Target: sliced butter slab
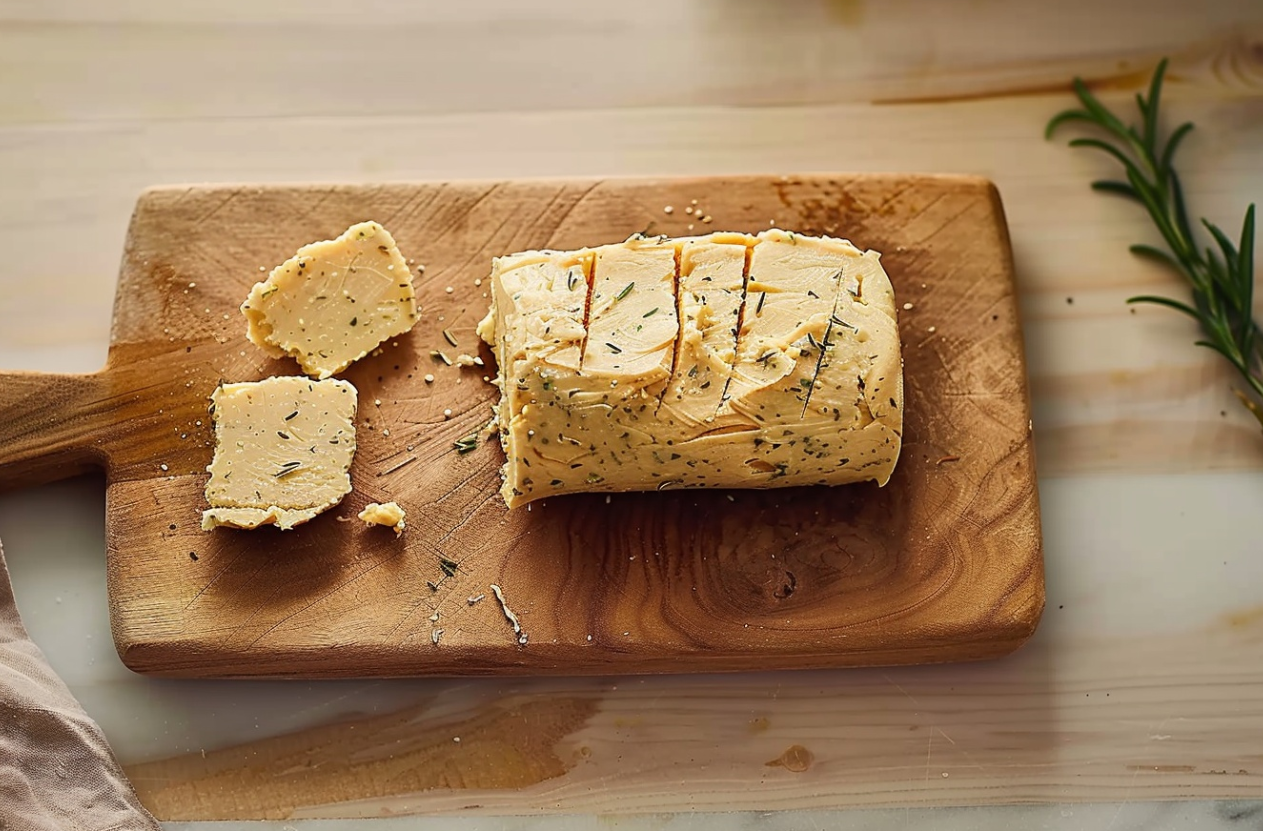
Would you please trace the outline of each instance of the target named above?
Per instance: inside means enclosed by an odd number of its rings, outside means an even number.
[[[255,285],[241,308],[246,318],[248,339],[276,357],[293,356],[307,374],[323,380],[341,371],[391,337],[410,331],[418,316],[410,270],[390,234],[378,223],[369,221],[355,225],[335,239],[305,245],[293,257],[274,269],[266,280]]]
[[[351,489],[349,470],[356,448],[354,420],[358,396],[353,384],[340,380],[316,381],[301,377],[278,377],[261,381],[220,385],[212,396],[216,446],[205,491],[210,508],[203,513],[203,530],[222,525],[245,529],[271,523],[287,530],[338,504]]]
[[[676,247],[657,238],[633,238],[624,244],[596,248],[591,292],[588,304],[588,332],[583,351],[582,370],[586,376],[608,378],[612,383],[645,387],[669,378],[672,368],[673,346],[678,330],[675,308]]]
[[[727,233],[698,238],[641,240],[577,252],[531,252],[511,258],[522,262],[592,260],[586,332],[567,331],[571,356],[576,339],[584,343],[582,364],[560,370],[525,337],[512,334],[541,302],[512,286],[499,290],[508,273],[492,271],[493,305],[480,331],[496,348],[504,393],[498,418],[507,459],[502,493],[510,507],[557,493],[707,487],[750,488],[888,480],[897,460],[902,426],[902,378],[893,292],[875,252],[862,252],[845,240],[807,237],[774,229],[755,237]],[[646,334],[647,322],[660,317],[659,329]],[[578,304],[572,304],[569,321],[578,318]]]
[[[731,377],[742,310],[746,263],[754,239],[743,234],[716,234],[701,239],[685,241],[681,247],[678,286],[678,303],[681,325],[674,371],[658,412],[659,419],[688,426],[705,432],[723,426],[715,423]]]
[[[586,331],[584,321],[593,256],[588,250],[568,253],[534,252],[494,259],[491,278],[493,311],[479,324],[478,333],[494,348],[499,369],[497,381],[503,391],[496,412],[496,421],[501,427],[500,439],[507,456],[506,468],[514,482],[531,483],[530,460],[509,451],[516,430],[524,434],[534,428],[524,427],[534,415],[523,413],[529,408],[540,409],[547,405],[556,406],[556,397],[581,388],[577,381]],[[552,452],[574,451],[578,441],[566,438],[562,427],[548,446]]]

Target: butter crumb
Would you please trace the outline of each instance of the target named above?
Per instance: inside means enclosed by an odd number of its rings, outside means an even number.
[[[375,525],[380,525],[393,528],[397,537],[403,533],[406,525],[405,521],[406,513],[403,508],[393,501],[383,504],[371,502],[358,514],[358,518],[370,526]]]

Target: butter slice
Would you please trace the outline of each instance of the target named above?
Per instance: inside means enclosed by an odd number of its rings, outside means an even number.
[[[302,246],[295,256],[274,269],[266,280],[255,285],[241,309],[246,318],[248,339],[275,357],[293,356],[307,375],[326,380],[363,357],[387,339],[410,331],[418,316],[410,270],[390,234],[379,224],[371,221],[354,225],[338,238]]]
[[[358,518],[370,526],[377,525],[390,527],[394,530],[397,538],[403,533],[406,525],[406,511],[394,501],[382,504],[374,502],[370,503],[358,514]]]
[[[876,252],[864,252],[844,240],[771,230],[754,237],[730,232],[685,239],[634,238],[623,244],[571,252],[527,252],[498,260],[492,274],[492,307],[478,332],[496,348],[503,392],[497,419],[506,456],[502,494],[510,507],[558,493],[705,487],[758,488],[889,480],[899,455],[902,427],[902,371],[893,291]],[[538,321],[556,307],[555,281],[539,277],[574,266],[583,275],[566,294],[564,338],[541,338]],[[586,307],[574,295],[583,281],[590,287]]]
[[[350,383],[336,379],[316,381],[301,377],[275,377],[263,381],[226,384],[217,388],[212,397],[216,444],[205,493],[211,508],[203,513],[202,528],[207,531],[221,525],[238,528],[253,528],[270,523],[287,530],[338,504],[351,489],[349,470],[356,448],[354,420],[358,392]]]

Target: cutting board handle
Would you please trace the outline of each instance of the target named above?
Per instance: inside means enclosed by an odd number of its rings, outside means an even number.
[[[110,424],[107,373],[60,375],[27,372],[0,372],[0,490],[41,484],[77,475],[106,466],[107,450],[101,445]]]

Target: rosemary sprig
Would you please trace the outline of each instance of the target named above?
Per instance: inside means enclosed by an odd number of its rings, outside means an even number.
[[[1083,107],[1056,114],[1046,126],[1045,137],[1050,138],[1058,127],[1068,122],[1079,122],[1100,128],[1107,134],[1105,138],[1083,137],[1070,140],[1069,146],[1094,148],[1109,154],[1123,166],[1127,181],[1102,180],[1091,183],[1094,190],[1121,195],[1140,203],[1147,211],[1166,243],[1167,251],[1145,244],[1131,245],[1130,252],[1162,262],[1183,274],[1192,288],[1192,304],[1166,297],[1146,295],[1129,298],[1128,303],[1153,303],[1180,311],[1197,321],[1205,337],[1195,343],[1220,353],[1237,371],[1247,384],[1248,391],[1233,389],[1237,396],[1263,426],[1263,333],[1252,315],[1253,293],[1254,204],[1246,210],[1239,243],[1235,244],[1219,227],[1205,219],[1200,220],[1212,237],[1216,246],[1200,246],[1189,220],[1179,178],[1173,164],[1175,151],[1194,126],[1190,121],[1179,125],[1163,143],[1159,136],[1159,105],[1167,61],[1160,61],[1149,84],[1148,97],[1138,93],[1136,99],[1142,120],[1141,129],[1126,124],[1099,102],[1079,77],[1074,80],[1074,91]]]

